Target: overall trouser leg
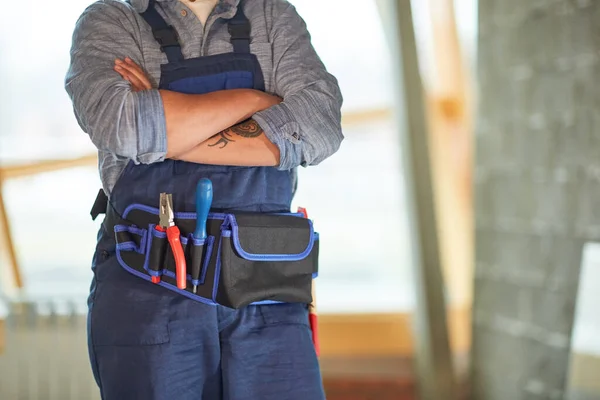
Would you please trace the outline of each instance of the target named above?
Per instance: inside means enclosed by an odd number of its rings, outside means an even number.
[[[235,317],[221,333],[221,358],[224,400],[319,400],[325,398],[317,358],[313,344],[308,318],[307,305],[292,303],[249,306],[237,311]]]
[[[95,287],[90,297],[89,326],[89,347],[94,375],[99,385],[103,399],[112,400],[200,400],[217,400],[221,398],[220,342],[216,307],[189,300],[132,276],[119,266],[115,257],[109,251],[108,256],[99,256],[100,260],[95,266]]]

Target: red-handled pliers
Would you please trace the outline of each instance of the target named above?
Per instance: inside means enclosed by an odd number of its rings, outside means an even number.
[[[167,238],[172,250],[176,265],[176,273],[177,287],[180,289],[186,289],[187,285],[187,272],[186,261],[182,245],[180,239],[180,231],[174,222],[174,214],[173,209],[172,194],[162,193],[160,194],[159,225],[156,225],[156,229],[162,232],[166,232]],[[153,277],[152,281],[156,283],[160,281],[160,277]]]

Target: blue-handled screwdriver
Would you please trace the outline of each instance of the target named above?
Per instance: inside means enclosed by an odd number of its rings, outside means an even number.
[[[212,203],[213,193],[212,183],[208,178],[203,178],[198,181],[196,188],[196,213],[197,215],[196,228],[193,235],[195,239],[205,240],[207,237],[207,232],[206,228],[209,211]],[[197,265],[193,265],[191,273],[192,281],[197,281],[200,275],[201,263],[197,263]],[[193,293],[197,293],[197,285],[193,284]]]

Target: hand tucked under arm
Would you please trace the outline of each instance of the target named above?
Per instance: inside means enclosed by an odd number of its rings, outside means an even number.
[[[279,163],[279,151],[278,147],[268,140],[263,131],[256,121],[249,119],[239,124],[235,125],[220,132],[189,151],[174,158],[177,159],[197,163],[217,165],[240,166],[277,166]]]

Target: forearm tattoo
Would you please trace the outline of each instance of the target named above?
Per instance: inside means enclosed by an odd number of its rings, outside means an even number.
[[[230,138],[231,134],[228,129],[221,132],[214,136],[214,138],[218,140],[212,144],[208,144],[209,147],[214,147],[219,146],[220,149],[224,148],[229,142],[233,142],[234,140]]]
[[[231,127],[231,131],[236,134],[243,137],[247,138],[251,138],[258,137],[262,132],[262,130],[258,124],[254,120],[250,119],[239,124],[235,126]]]
[[[232,138],[233,134],[240,136],[244,138],[255,138],[261,135],[263,132],[258,123],[251,119],[250,119],[239,124],[225,130],[214,136],[215,142],[207,145],[210,147],[217,147],[221,149],[231,142],[236,142]]]

